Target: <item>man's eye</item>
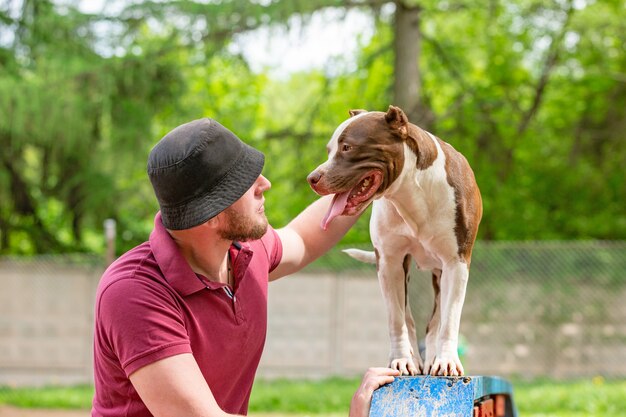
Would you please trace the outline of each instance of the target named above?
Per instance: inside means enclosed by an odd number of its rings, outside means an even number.
[[[352,148],[352,146],[347,144],[343,144],[342,149],[343,152],[346,152],[351,150]]]

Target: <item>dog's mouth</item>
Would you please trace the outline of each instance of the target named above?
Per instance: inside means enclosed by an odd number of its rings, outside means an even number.
[[[375,170],[368,173],[360,179],[354,187],[348,191],[335,194],[330,207],[321,224],[322,229],[326,230],[329,223],[336,217],[340,215],[354,215],[360,212],[363,207],[371,200],[381,184],[382,180],[382,172]]]

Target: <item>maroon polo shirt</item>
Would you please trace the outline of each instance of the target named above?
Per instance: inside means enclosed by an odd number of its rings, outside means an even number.
[[[219,406],[227,413],[246,414],[254,377],[262,352],[266,335],[268,274],[279,264],[282,254],[282,245],[276,233],[271,227],[261,240],[231,245],[230,252],[234,275],[234,289],[222,283],[211,282],[193,272],[162,224],[159,212],[155,219],[155,226],[148,241],[124,254],[106,270],[98,286],[95,309],[94,360],[95,393],[91,416],[152,416],[129,381],[129,375],[142,367],[164,358],[183,353],[192,353]]]

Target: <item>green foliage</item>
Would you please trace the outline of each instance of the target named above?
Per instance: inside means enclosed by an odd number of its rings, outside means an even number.
[[[102,250],[102,237],[95,241],[91,238],[107,217],[118,217],[129,205],[117,205],[112,202],[123,201],[132,204],[141,182],[125,183],[141,167],[135,163],[137,153],[146,154],[149,147],[155,109],[165,105],[176,91],[178,79],[173,70],[175,61],[165,53],[171,45],[164,39],[153,40],[148,32],[129,45],[130,52],[121,57],[104,57],[94,52],[92,28],[87,23],[88,17],[72,9],[67,13],[61,13],[49,2],[25,1],[22,18],[12,23],[18,26],[15,40],[11,46],[17,64],[0,72],[0,112],[7,117],[0,118],[0,143],[4,150],[1,157],[0,194],[3,202],[0,212],[1,252],[40,253]],[[132,224],[150,213],[144,205],[127,221]]]
[[[431,58],[434,65],[425,74],[425,90],[437,93],[432,101],[437,117],[435,132],[465,153],[474,169],[483,195],[485,209],[479,238],[495,239],[622,238],[625,232],[624,215],[625,190],[623,169],[618,169],[615,163],[624,163],[626,154],[616,148],[624,139],[622,131],[608,126],[624,123],[624,84],[608,74],[624,71],[624,56],[613,49],[621,27],[615,16],[617,5],[594,3],[580,9],[554,3],[548,6],[537,2],[506,2],[491,9],[470,7],[452,15],[434,13],[426,25],[425,59]],[[604,22],[605,28],[599,33],[591,34],[590,22]],[[469,35],[459,38],[459,31]],[[445,86],[442,95],[438,86]]]
[[[384,1],[358,6],[375,17],[375,32],[370,40],[355,39],[361,48],[355,64],[335,58],[325,69],[301,72],[279,80],[251,71],[244,59],[229,49],[230,40],[238,33],[270,25],[288,25],[326,7],[353,8],[355,3],[338,0],[251,2],[144,1],[131,4],[116,15],[83,14],[72,6],[46,1],[26,0],[18,14],[0,6],[0,31],[14,35],[0,42],[0,233],[1,253],[103,251],[102,223],[107,217],[118,220],[118,252],[125,250],[147,238],[157,206],[144,169],[150,147],[175,125],[204,116],[215,118],[267,155],[265,174],[274,185],[267,195],[267,215],[275,226],[284,225],[317,197],[305,182],[306,175],[325,159],[325,146],[336,126],[348,117],[348,109],[384,110],[393,103],[394,59],[393,8],[382,7]],[[421,99],[429,113],[427,128],[463,152],[473,167],[484,199],[484,213],[478,237],[485,240],[626,239],[626,148],[624,144],[626,125],[626,55],[623,48],[623,5],[621,1],[543,2],[536,0],[508,0],[500,2],[440,2],[425,0],[406,3],[421,5],[422,52],[420,57]],[[365,215],[343,241],[360,244],[369,240]],[[98,29],[104,24],[111,29],[104,37]]]

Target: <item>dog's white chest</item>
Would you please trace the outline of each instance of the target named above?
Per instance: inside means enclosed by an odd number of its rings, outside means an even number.
[[[439,155],[432,165],[425,170],[416,169],[416,155],[405,145],[405,158],[403,171],[385,195],[373,206],[372,223],[372,232],[385,239],[400,234],[410,239],[413,253],[420,267],[429,268],[433,266],[427,259],[431,258],[437,265],[442,261],[441,256],[453,256],[457,253],[458,247],[454,233],[456,205],[454,190],[448,182],[445,167],[445,156],[439,144],[435,141]]]

